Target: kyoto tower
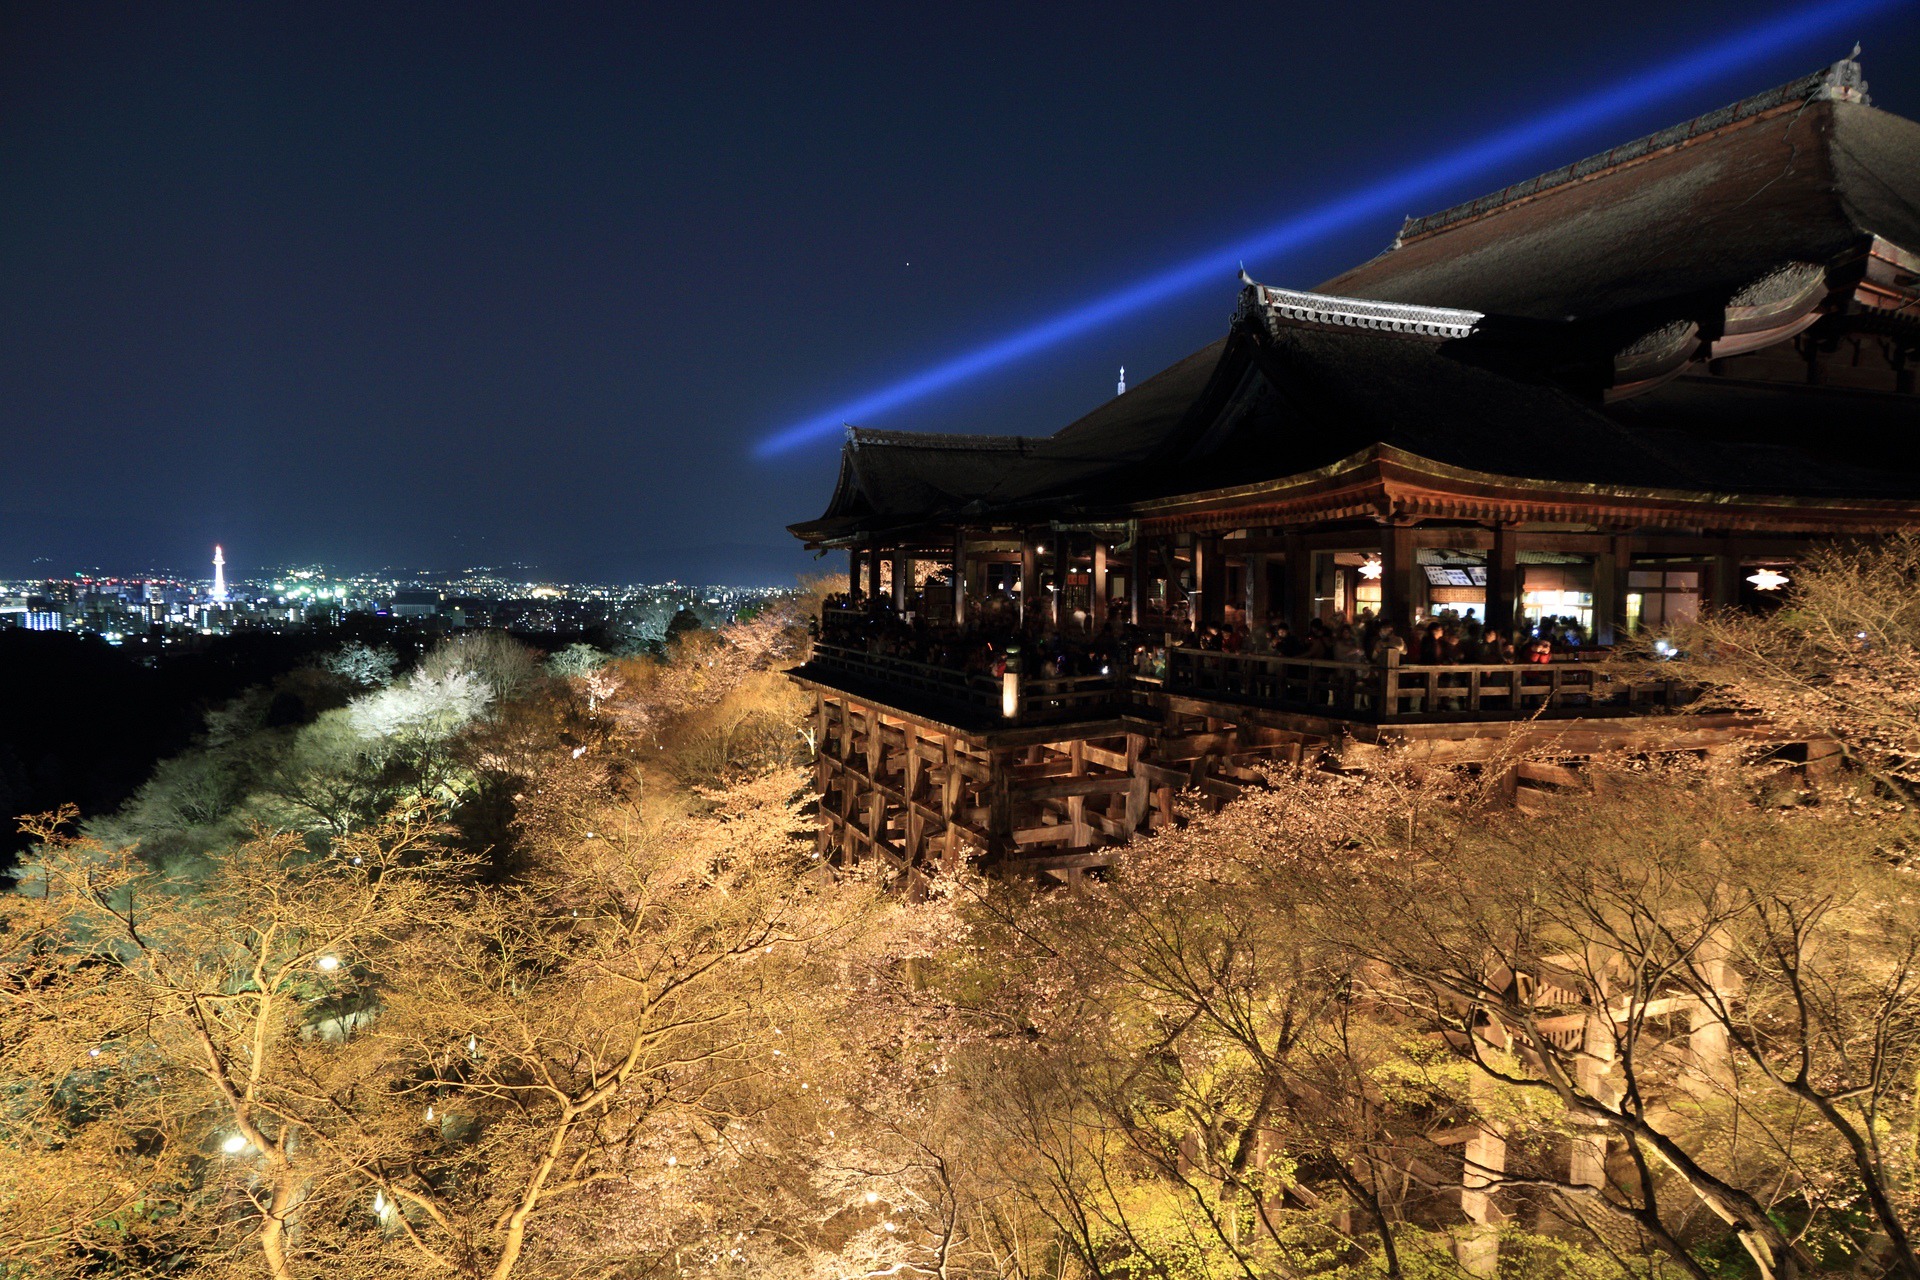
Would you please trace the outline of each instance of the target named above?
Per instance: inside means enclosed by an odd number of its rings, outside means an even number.
[[[222,548],[216,544],[213,560],[214,574],[209,600],[217,605],[227,603],[227,591],[224,573],[225,562]]]

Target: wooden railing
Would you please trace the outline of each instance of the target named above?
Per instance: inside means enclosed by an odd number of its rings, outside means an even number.
[[[1398,652],[1390,652],[1385,663],[1349,663],[1175,648],[1168,653],[1167,691],[1370,721],[1520,718],[1543,710],[1576,714],[1611,715],[1674,707],[1685,696],[1676,681],[1624,681],[1588,662],[1559,661],[1543,664],[1404,664]]]
[[[1094,718],[1115,710],[1127,696],[1126,682],[1109,676],[1057,677],[1017,676],[1010,691],[1006,678],[965,672],[823,640],[814,642],[812,665],[902,690],[980,715],[995,717],[1011,725]]]
[[[1629,681],[1589,662],[1560,661],[1544,664],[1406,664],[1393,652],[1385,663],[1349,663],[1176,648],[1169,650],[1165,680],[1120,675],[1068,677],[1019,676],[1013,679],[965,672],[823,640],[815,643],[811,666],[961,710],[977,718],[1015,725],[1093,719],[1116,713],[1157,691],[1369,722],[1519,719],[1545,711],[1559,715],[1617,715],[1671,709],[1685,700],[1688,692],[1674,681]]]

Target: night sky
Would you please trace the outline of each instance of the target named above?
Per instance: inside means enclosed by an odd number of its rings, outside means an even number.
[[[766,463],[750,456],[765,435],[946,355],[1790,6],[1712,2],[1511,3],[828,6],[488,4],[99,4],[59,1],[0,11],[0,575],[199,567],[219,540],[235,575],[286,561],[443,568],[525,561],[550,576],[776,583],[808,567],[782,526],[819,513],[832,486],[837,440]],[[1208,290],[867,426],[1046,434],[1110,396],[1119,364],[1134,382],[1223,333],[1237,290],[1230,275]],[[1424,213],[1814,70],[1859,40],[1875,104],[1920,117],[1920,5],[1910,5],[1645,110],[1406,212]],[[1394,217],[1249,270],[1275,284],[1309,286],[1391,241]]]

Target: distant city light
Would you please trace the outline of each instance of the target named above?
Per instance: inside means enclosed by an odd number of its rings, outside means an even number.
[[[759,442],[753,455],[766,460],[838,434],[850,423],[865,422],[1076,338],[1203,286],[1222,286],[1241,263],[1270,266],[1277,258],[1366,221],[1397,214],[1506,166],[1572,141],[1623,116],[1676,97],[1714,79],[1901,4],[1906,0],[1823,0],[1631,75],[1615,84],[1542,111],[1527,111],[1523,121],[1445,152],[1430,161],[1337,196],[1312,209],[1296,212],[1274,225],[1113,290],[1081,306],[1041,320],[776,431]]]

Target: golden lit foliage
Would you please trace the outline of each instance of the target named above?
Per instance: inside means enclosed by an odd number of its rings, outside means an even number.
[[[473,884],[470,864],[442,852],[437,830],[413,813],[345,837],[319,856],[291,837],[266,835],[230,851],[213,877],[183,893],[128,856],[44,828],[42,855],[3,923],[23,959],[7,992],[6,1063],[15,1100],[0,1171],[7,1210],[24,1216],[1,1232],[40,1272],[184,1249],[202,1265],[252,1258],[274,1277],[347,1274],[570,1275],[620,1257],[708,1247],[726,1227],[756,1217],[750,1201],[709,1198],[751,1163],[779,1163],[760,1136],[793,1126],[768,1119],[813,1103],[797,1057],[812,1040],[818,1012],[804,979],[860,896],[809,889],[789,772],[704,797],[699,813],[602,805],[572,838],[546,833],[553,857],[531,881],[486,890]]]
[[[1678,637],[1688,656],[1666,666],[1662,674],[1700,681],[1760,712],[1782,728],[1833,739],[1850,763],[1909,803],[1920,798],[1920,532],[1907,531],[1872,544],[1821,548],[1793,569],[1778,610],[1764,617],[1730,610],[1713,613]]]

